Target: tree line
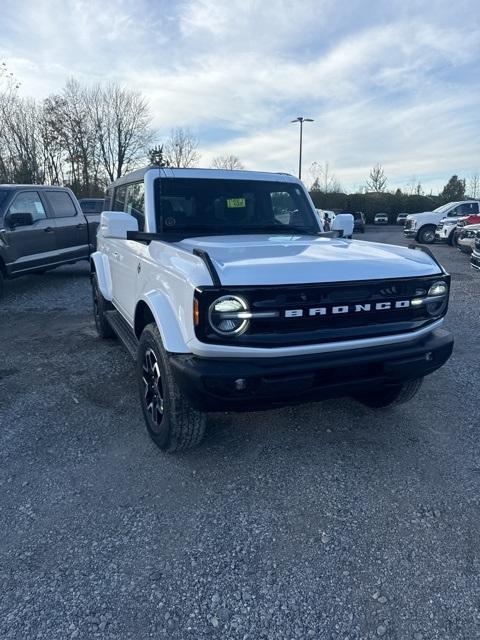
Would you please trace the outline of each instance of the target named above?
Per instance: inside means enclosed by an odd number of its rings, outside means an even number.
[[[139,92],[114,84],[86,86],[73,79],[69,80],[61,91],[40,101],[22,97],[19,93],[19,84],[4,64],[0,63],[0,183],[34,183],[61,184],[70,186],[78,197],[103,195],[108,184],[137,167],[146,165],[160,148],[164,165],[181,167],[193,167],[198,165],[200,158],[197,138],[187,129],[175,128],[160,147],[154,145],[159,139],[158,132],[152,127],[152,117],[147,100]],[[219,156],[213,160],[213,167],[229,169],[244,168],[237,156]]]
[[[456,175],[452,176],[437,195],[425,193],[420,182],[414,176],[405,189],[388,190],[388,181],[383,167],[379,163],[372,168],[364,185],[360,185],[355,193],[345,193],[332,171],[327,161],[322,165],[315,161],[310,168],[311,183],[310,194],[314,203],[317,208],[329,210],[362,211],[366,216],[368,222],[372,222],[375,214],[382,212],[387,214],[393,223],[398,213],[411,213],[430,210],[449,202],[480,198],[480,179],[478,173],[472,174],[468,181]]]

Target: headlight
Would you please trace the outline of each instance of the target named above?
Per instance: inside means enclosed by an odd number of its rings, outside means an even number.
[[[442,281],[441,281],[434,283],[430,288],[428,292],[428,297],[435,296],[443,296],[447,295],[448,291],[448,287],[446,283]]]
[[[243,334],[248,328],[250,321],[251,314],[248,310],[248,306],[245,300],[239,296],[227,295],[219,298],[210,305],[208,316],[210,325],[215,332],[222,336],[231,336]]]
[[[428,295],[426,301],[426,309],[430,316],[435,317],[442,315],[445,310],[448,303],[448,285],[443,281],[438,281],[432,285],[428,291]]]

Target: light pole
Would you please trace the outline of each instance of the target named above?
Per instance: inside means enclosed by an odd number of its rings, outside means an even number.
[[[302,161],[302,156],[303,134],[303,122],[313,122],[314,120],[310,118],[298,117],[290,122],[294,123],[299,122],[300,124],[300,131],[299,154],[299,168],[298,175],[299,179],[301,179]]]

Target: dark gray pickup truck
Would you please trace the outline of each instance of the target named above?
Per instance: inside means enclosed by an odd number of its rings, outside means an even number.
[[[4,279],[35,272],[43,271],[58,266],[86,259],[95,248],[96,240],[96,232],[101,213],[84,213],[72,191],[64,187],[37,185],[0,185],[0,296],[2,295]]]

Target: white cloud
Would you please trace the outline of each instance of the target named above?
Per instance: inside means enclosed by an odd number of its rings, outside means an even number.
[[[328,161],[343,184],[358,185],[377,161],[384,164],[392,182],[402,184],[414,174],[436,187],[453,172],[466,173],[478,169],[480,88],[478,42],[480,31],[474,2],[461,1],[453,7],[442,0],[433,0],[427,8],[414,0],[388,3],[371,2],[368,15],[362,0],[351,0],[344,8],[330,0],[300,2],[247,0],[190,0],[178,3],[116,0],[98,2],[83,0],[34,0],[17,3],[7,0],[3,16],[5,38],[0,53],[22,82],[24,93],[43,97],[51,91],[58,91],[70,75],[84,82],[116,80],[137,88],[148,96],[159,132],[166,133],[174,126],[189,126],[199,134],[205,165],[216,154],[237,153],[249,168],[296,171],[298,130],[289,120],[298,115],[312,116],[316,121],[305,129],[305,167],[314,160]],[[211,135],[215,128],[226,132],[223,139]]]

